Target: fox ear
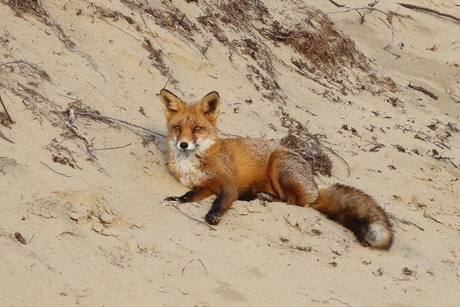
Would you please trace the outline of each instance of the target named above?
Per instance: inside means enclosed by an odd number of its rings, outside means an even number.
[[[220,97],[218,93],[214,91],[208,94],[200,100],[201,101],[197,104],[196,109],[198,111],[206,117],[210,122],[214,122],[217,118],[219,114],[220,106]]]
[[[169,91],[165,89],[162,89],[160,93],[160,98],[162,103],[164,114],[165,115],[167,119],[169,119],[174,115],[180,112],[184,109],[184,106],[181,100],[176,96]]]

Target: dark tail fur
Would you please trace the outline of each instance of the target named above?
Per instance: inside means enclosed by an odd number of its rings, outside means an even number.
[[[361,243],[365,246],[370,246],[375,248],[387,250],[391,247],[393,240],[393,233],[387,217],[383,209],[370,196],[355,188],[339,184],[334,184],[332,186],[320,189],[318,199],[310,206],[327,215],[327,217],[338,222],[354,232]]]

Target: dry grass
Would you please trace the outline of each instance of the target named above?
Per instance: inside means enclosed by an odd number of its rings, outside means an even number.
[[[296,120],[289,117],[283,117],[282,122],[283,126],[289,128],[288,135],[284,137],[280,140],[280,144],[289,148],[301,154],[304,159],[310,163],[314,174],[320,173],[321,175],[331,177],[332,162],[329,156],[323,151],[323,146],[319,140],[318,135],[311,134],[306,127]]]
[[[2,0],[1,2],[6,5],[7,5],[12,9],[16,16],[21,17],[23,17],[23,14],[31,14],[39,16],[46,16],[48,15],[46,11],[39,0],[7,0],[9,1]]]
[[[316,70],[315,67],[320,69],[322,68],[331,71],[339,70],[343,67],[356,68],[369,73],[370,69],[367,59],[356,47],[354,41],[347,36],[335,29],[332,23],[324,13],[312,7],[308,7],[305,11],[304,23],[292,24],[288,24],[275,21],[266,28],[260,29],[260,33],[269,39],[289,45],[300,54],[304,56],[304,60],[308,62],[308,68],[313,74]]]

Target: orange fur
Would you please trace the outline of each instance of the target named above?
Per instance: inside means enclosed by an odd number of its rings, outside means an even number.
[[[214,194],[217,196],[205,218],[208,223],[217,224],[225,212],[236,199],[249,200],[257,198],[261,193],[271,195],[272,200],[281,200],[293,205],[310,206],[326,214],[329,218],[342,224],[354,232],[363,245],[384,249],[390,248],[393,236],[389,222],[384,212],[371,197],[356,189],[341,185],[336,185],[318,190],[310,164],[299,154],[273,141],[244,138],[236,138],[220,139],[217,132],[216,123],[220,107],[220,98],[217,92],[211,92],[196,104],[186,104],[168,90],[162,90],[160,96],[168,126],[169,167],[172,173],[180,182],[192,190],[179,197],[170,197],[166,199],[182,202],[198,201]]]

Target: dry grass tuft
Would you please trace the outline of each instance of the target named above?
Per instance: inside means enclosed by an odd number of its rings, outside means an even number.
[[[312,165],[312,169],[314,174],[320,173],[321,175],[331,177],[332,163],[330,158],[323,150],[323,146],[316,135],[311,134],[306,127],[296,120],[289,117],[282,117],[282,126],[289,128],[288,135],[284,137],[280,140],[280,144],[289,148],[297,152],[302,155],[302,157]]]
[[[42,6],[41,2],[38,0],[7,0],[9,1],[2,0],[1,2],[6,5],[10,7],[14,12],[15,16],[22,17],[23,17],[23,14],[31,14],[39,16],[46,16],[48,15],[46,11]]]

